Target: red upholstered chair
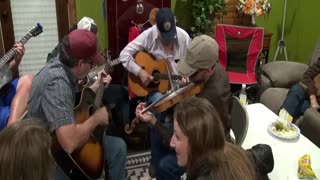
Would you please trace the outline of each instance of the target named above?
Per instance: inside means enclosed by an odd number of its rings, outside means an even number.
[[[263,45],[264,29],[260,27],[249,27],[229,25],[219,24],[216,25],[215,38],[219,46],[219,62],[226,71],[229,77],[230,83],[235,84],[257,84],[257,70],[256,72],[257,63],[259,59],[259,55],[262,49]]]

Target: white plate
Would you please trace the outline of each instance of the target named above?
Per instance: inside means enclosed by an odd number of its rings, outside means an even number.
[[[290,136],[277,133],[277,132],[272,130],[273,126],[277,123],[276,122],[272,122],[274,123],[269,124],[268,129],[269,134],[272,136],[282,140],[288,141],[292,141],[298,138],[300,134],[300,130],[295,124],[291,124],[291,128],[292,127],[294,128],[296,133]]]

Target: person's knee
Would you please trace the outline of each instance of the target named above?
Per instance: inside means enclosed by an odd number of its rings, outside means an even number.
[[[31,89],[33,78],[34,76],[30,74],[26,74],[28,75],[24,75],[21,77],[20,78],[18,82],[18,88],[21,87],[23,87],[27,89]]]
[[[159,171],[164,172],[172,172],[173,169],[179,168],[180,167],[176,166],[177,164],[174,159],[174,158],[166,156],[160,160],[158,167]]]
[[[292,93],[304,95],[304,89],[300,86],[302,85],[296,84],[292,86],[289,93],[291,92]]]
[[[127,146],[123,139],[119,138],[119,140],[117,144],[117,148],[119,152],[119,155],[126,157],[127,153]]]
[[[157,179],[170,179],[174,180],[176,179],[180,179],[181,175],[185,172],[183,168],[179,167],[177,164],[176,159],[174,155],[170,155],[161,159],[158,166],[156,170],[156,173]]]
[[[123,139],[119,138],[118,137],[116,143],[114,143],[111,145],[115,147],[114,148],[115,158],[120,161],[123,160],[125,160],[127,155],[127,146]]]

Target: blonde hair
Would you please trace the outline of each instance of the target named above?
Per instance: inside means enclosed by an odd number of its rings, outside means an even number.
[[[54,161],[52,157],[50,149],[51,145],[51,138],[48,131],[43,127],[39,123],[36,119],[30,118],[17,122],[9,126],[3,130],[0,134],[0,180],[7,180],[11,179],[18,180],[47,180],[52,179],[52,176]]]

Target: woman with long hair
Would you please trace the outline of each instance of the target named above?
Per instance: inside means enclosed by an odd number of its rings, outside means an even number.
[[[190,97],[177,104],[174,110],[174,133],[171,139],[170,146],[175,149],[179,166],[186,167],[187,179],[191,180],[196,179],[208,179],[231,180],[241,179],[246,180],[255,180],[256,179],[255,171],[251,161],[247,157],[244,150],[237,146],[226,142],[222,123],[218,114],[210,102],[205,99],[194,97]]]
[[[28,120],[28,119],[18,122],[14,123],[3,130],[0,134],[0,180],[47,180],[51,179],[52,175],[54,162],[51,153],[50,149],[51,145],[51,138],[48,131],[43,127],[33,118]]]

